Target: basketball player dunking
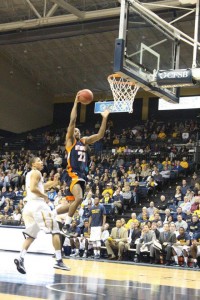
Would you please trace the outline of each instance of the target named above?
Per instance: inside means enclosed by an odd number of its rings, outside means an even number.
[[[30,162],[32,169],[26,176],[26,181],[27,203],[24,208],[23,213],[23,217],[26,227],[23,233],[26,238],[23,244],[19,257],[14,260],[18,271],[23,274],[27,274],[24,265],[24,258],[26,253],[30,246],[37,237],[40,230],[43,230],[47,233],[52,233],[52,242],[55,249],[56,264],[53,267],[64,270],[71,270],[63,263],[61,253],[60,232],[57,221],[55,219],[54,213],[50,209],[46,202],[49,197],[45,194],[45,190],[58,185],[59,179],[59,174],[56,174],[53,181],[49,181],[43,184],[43,180],[41,172],[40,172],[43,168],[43,163],[39,157],[33,157]]]
[[[69,126],[67,130],[66,139],[67,162],[68,184],[70,191],[74,197],[74,200],[69,207],[68,215],[66,219],[65,224],[62,230],[67,236],[71,221],[73,216],[76,210],[83,200],[84,190],[85,183],[88,165],[87,150],[87,145],[92,144],[99,140],[103,138],[106,129],[107,119],[109,114],[109,110],[105,110],[102,114],[102,122],[100,127],[98,133],[87,137],[81,137],[80,131],[77,127],[76,129],[77,109],[79,101],[79,93],[78,93],[75,100],[74,105],[71,112]],[[57,213],[63,213],[62,208],[60,212],[58,207]]]

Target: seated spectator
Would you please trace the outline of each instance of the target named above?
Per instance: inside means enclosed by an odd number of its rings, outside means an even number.
[[[195,184],[198,183],[200,184],[200,177],[199,179],[197,175],[194,171],[192,178],[191,177],[190,188],[194,188]]]
[[[171,162],[167,156],[164,161],[162,163],[163,166],[170,166],[171,164]]]
[[[158,135],[158,139],[160,140],[164,140],[166,137],[166,135],[164,131],[162,130],[161,130]]]
[[[107,258],[112,260],[117,258],[113,250],[117,250],[118,252],[118,260],[120,261],[122,260],[124,251],[125,251],[128,237],[128,233],[126,229],[123,226],[122,228],[122,224],[121,220],[117,220],[116,223],[116,227],[113,228],[111,232],[111,234],[108,238],[105,243],[107,251],[109,258]]]
[[[105,193],[103,196],[103,197],[100,201],[100,203],[105,204],[112,203],[112,198],[110,194],[109,193]]]
[[[188,267],[188,256],[190,248],[190,242],[191,240],[189,235],[182,226],[181,228],[180,226],[179,230],[179,234],[176,239],[176,241],[173,245],[172,248],[173,248],[172,250],[175,262],[175,266],[179,266],[178,259],[179,256],[183,256],[184,258],[184,267]]]
[[[171,264],[172,249],[172,245],[176,242],[176,237],[174,233],[170,232],[169,224],[165,223],[163,227],[164,231],[160,233],[160,236],[158,240],[162,247],[161,252],[165,254],[166,254],[166,261],[165,265],[168,266]],[[153,264],[153,259],[155,256],[155,263],[160,263],[160,250],[156,249],[158,248],[153,248],[153,252],[151,256],[151,261]]]
[[[161,220],[161,217],[158,211],[159,210],[156,210],[153,216],[151,216],[149,220],[152,221],[157,222]]]
[[[168,223],[170,223],[172,221],[173,217],[172,217],[170,209],[166,209],[165,212],[165,213],[162,217],[163,224]]]
[[[179,227],[183,227],[186,231],[188,227],[188,223],[187,225],[186,221],[183,220],[181,215],[178,215],[177,218],[177,222],[175,222],[176,228],[178,230],[181,228]]]
[[[192,221],[193,222],[189,223],[188,228],[188,230],[187,230],[192,238],[192,239],[196,239],[200,234],[200,223],[199,219],[197,215],[192,215]]]
[[[149,178],[147,177],[151,175],[151,171],[148,166],[149,165],[144,165],[142,170],[140,174],[141,178],[142,176],[142,181],[146,181],[146,179]]]
[[[136,216],[136,213],[132,213],[131,215],[131,219],[129,219],[125,226],[126,229],[130,229],[131,222],[132,223],[138,223],[138,220]]]
[[[149,229],[148,225],[144,225],[141,236],[139,240],[139,242],[136,246],[136,250],[137,258],[135,262],[139,263],[140,261],[141,263],[142,256],[141,258],[141,253],[145,251],[150,251],[150,257],[153,257],[153,243],[156,239],[155,232]]]
[[[177,220],[178,215],[182,215],[181,216],[184,221],[186,216],[185,213],[182,212],[182,208],[180,206],[179,208],[178,206],[177,211],[173,216],[174,221],[178,221]]]
[[[170,182],[170,170],[168,166],[166,165],[164,166],[162,171],[160,171],[160,173],[162,176],[163,180],[163,184],[169,184]]]
[[[129,248],[133,249],[134,247],[135,249],[136,243],[135,245],[136,240],[138,240],[139,239],[141,235],[141,231],[139,222],[133,222],[135,223],[130,223],[130,229],[128,231],[128,240]]]
[[[103,190],[102,195],[103,196],[108,193],[110,193],[108,194],[112,197],[114,192],[112,186],[112,184],[111,183],[107,183],[106,186],[107,187]]]
[[[121,196],[120,191],[118,188],[115,192],[115,196],[114,194],[112,201],[114,202],[112,204],[114,213],[117,214],[122,213],[123,207],[123,203],[124,199],[122,195]]]
[[[160,197],[160,201],[156,204],[157,210],[158,208],[160,212],[164,212],[168,205],[166,198],[164,195],[161,195]]]
[[[156,208],[154,205],[154,203],[155,202],[151,201],[148,208],[147,207],[147,211],[149,218],[154,215]]]
[[[163,223],[160,219],[160,221],[157,221],[157,228],[159,231],[160,232],[164,231],[163,230]]]
[[[71,250],[72,254],[69,256],[74,257],[79,257],[79,253],[80,245],[78,237],[80,237],[81,233],[81,231],[79,227],[78,228],[76,220],[73,220],[70,226],[69,230],[70,238],[70,242]],[[67,237],[64,239],[68,239]]]
[[[84,251],[82,258],[83,256],[83,258],[87,258],[88,256],[88,249],[89,251],[92,247],[89,242],[90,235],[89,232],[89,223],[87,218],[84,222],[83,234],[78,238],[79,240],[80,246],[80,250]]]
[[[189,190],[189,185],[188,187],[187,183],[185,179],[182,180],[181,192],[183,196],[185,196],[187,192],[188,188]]]
[[[153,221],[151,225],[151,230],[153,230],[156,236],[157,241],[158,240],[160,236],[160,232],[157,227],[158,227],[157,224],[157,222]]]
[[[109,224],[108,223],[105,223],[104,227],[103,225],[103,230],[101,234],[101,246],[105,246],[105,242],[106,242],[109,236],[109,229],[108,231],[109,227]]]
[[[188,173],[189,169],[189,165],[187,161],[186,157],[183,157],[182,161],[180,163],[181,168],[182,167],[184,175],[186,176]]]
[[[199,256],[200,250],[200,240],[199,238],[195,238],[195,240],[193,237],[192,242],[192,246],[190,248],[189,252],[193,259],[193,268],[197,268],[198,267],[197,262],[197,256]]]
[[[187,210],[189,211],[186,211],[185,220],[188,225],[192,222],[192,215],[191,210]]]
[[[174,233],[176,236],[176,238],[179,234],[179,232],[176,228],[176,226],[174,222],[172,222],[169,224],[170,230],[170,232]]]
[[[183,197],[182,199],[181,186],[177,186],[176,189],[174,197],[174,200],[176,204],[177,205],[179,201],[182,201]]]
[[[48,190],[47,196],[48,194],[48,199],[52,202],[54,202],[54,200],[57,195],[57,193],[55,189],[53,188],[51,188],[49,192]]]
[[[162,190],[163,184],[163,177],[162,176],[157,169],[157,167],[154,176],[152,173],[155,182],[157,183],[156,189],[158,190]]]
[[[181,205],[180,203],[180,207],[182,208],[183,213],[185,213],[189,210],[191,209],[191,204],[188,197],[186,196],[184,197],[184,201]]]
[[[20,222],[22,217],[21,210],[20,212],[19,208],[16,208],[14,211],[12,216],[13,220],[19,221]]]
[[[128,208],[129,209],[133,206],[132,201],[132,193],[130,189],[130,186],[129,185],[125,185],[125,186],[122,191],[123,203],[125,207],[126,210]]]

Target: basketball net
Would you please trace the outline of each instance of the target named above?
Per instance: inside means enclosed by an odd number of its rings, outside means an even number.
[[[121,112],[127,111],[130,113],[134,112],[133,111],[133,104],[135,97],[136,94],[139,88],[138,84],[133,83],[122,77],[118,74],[112,74],[107,77],[113,95],[114,101],[114,107],[117,111]]]

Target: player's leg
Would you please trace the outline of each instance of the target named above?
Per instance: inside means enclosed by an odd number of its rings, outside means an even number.
[[[60,235],[57,233],[53,234],[52,235],[52,241],[55,251],[56,261],[56,265],[55,263],[54,268],[70,271],[71,269],[64,264],[62,260],[61,248]]]
[[[24,258],[30,246],[34,240],[34,238],[28,237],[24,242],[22,246],[22,249],[20,253],[19,258],[14,259],[14,264],[15,262],[18,271],[22,274],[26,274],[26,271],[24,265]]]
[[[69,208],[68,212],[68,216],[67,216],[65,221],[65,225],[62,230],[66,235],[67,237],[68,235],[68,233],[72,219],[72,218],[78,207],[82,202],[83,200],[83,191],[81,185],[78,183],[76,183],[72,188],[72,190],[71,191],[75,199],[70,205]]]
[[[24,231],[23,232],[25,239],[24,243],[23,241],[22,249],[20,253],[18,258],[14,259],[14,264],[15,262],[18,271],[23,274],[26,274],[26,271],[24,265],[24,258],[30,246],[33,242],[37,236],[37,235],[40,230],[36,223],[33,215],[32,212],[34,208],[34,206],[32,202],[28,203],[27,203],[23,211],[23,219],[26,227]]]

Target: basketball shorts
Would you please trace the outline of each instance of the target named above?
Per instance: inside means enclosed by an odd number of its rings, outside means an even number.
[[[85,175],[83,174],[81,174],[73,172],[73,176],[69,176],[68,174],[67,178],[67,182],[66,182],[69,188],[69,191],[72,192],[72,190],[75,184],[79,183],[83,191],[83,195],[84,194],[85,188]]]
[[[183,254],[183,250],[186,250],[184,251],[189,252],[190,246],[185,246],[187,245],[181,246],[182,245],[178,246],[180,245],[176,246],[172,246],[172,247],[176,253],[178,257],[179,256],[182,256]]]
[[[50,208],[46,203],[44,200],[28,200],[28,201],[23,210],[23,217],[26,228],[23,232],[25,236],[30,236],[28,237],[36,238],[39,231],[42,230],[46,233],[50,233],[54,234],[60,232],[59,227],[57,221],[56,221],[53,213]]]
[[[92,242],[100,241],[101,239],[102,228],[101,226],[97,226],[95,227],[91,227],[90,238],[88,239]]]

